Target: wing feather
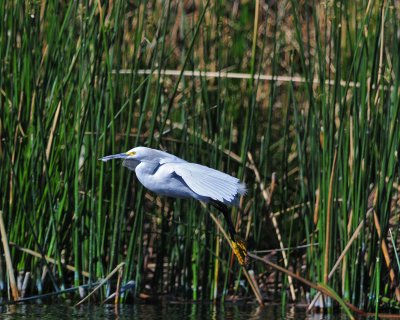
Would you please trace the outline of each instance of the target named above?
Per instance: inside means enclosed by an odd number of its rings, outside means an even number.
[[[177,163],[173,165],[174,172],[181,177],[191,190],[203,197],[206,197],[226,203],[235,204],[239,196],[245,193],[245,188],[239,179],[214,169],[194,163],[189,163]]]

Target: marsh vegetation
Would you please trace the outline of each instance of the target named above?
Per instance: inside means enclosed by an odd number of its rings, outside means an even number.
[[[217,212],[191,201],[158,197],[142,188],[134,176],[118,163],[104,165],[97,158],[142,145],[165,150],[189,161],[204,164],[246,180],[248,193],[241,201],[241,210],[231,210],[238,231],[248,242],[249,250],[316,284],[321,283],[343,300],[363,310],[377,313],[385,309],[396,309],[400,300],[398,244],[399,137],[399,3],[395,1],[196,1],[1,1],[0,11],[0,209],[3,213],[14,273],[22,279],[29,273],[25,296],[57,291],[65,288],[96,284],[124,261],[124,266],[119,273],[121,285],[133,280],[136,286],[120,300],[127,303],[132,296],[145,299],[167,294],[175,299],[196,300],[215,300],[254,299],[254,289],[266,300],[308,302],[316,296],[317,291],[258,261],[252,260],[247,268],[255,280],[251,287],[214,217],[225,227]],[[1,255],[0,272],[1,296],[8,300],[9,269]],[[97,293],[95,300],[102,301],[117,287],[118,272]],[[330,272],[339,259],[336,271]]]

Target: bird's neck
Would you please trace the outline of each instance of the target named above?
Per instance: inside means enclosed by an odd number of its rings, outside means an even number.
[[[153,177],[152,177],[154,173],[159,165],[158,163],[144,162],[142,162],[136,166],[135,171],[136,175],[138,179],[145,187],[149,188],[148,183],[150,183]]]
[[[136,166],[135,171],[137,175],[141,174],[146,175],[152,175],[156,169],[159,165],[159,163],[147,162],[142,162]]]

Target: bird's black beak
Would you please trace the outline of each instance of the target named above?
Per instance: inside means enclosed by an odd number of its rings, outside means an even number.
[[[130,156],[131,156],[130,154],[126,153],[120,153],[118,154],[110,155],[97,159],[100,160],[104,162],[114,159],[125,159],[129,157]]]

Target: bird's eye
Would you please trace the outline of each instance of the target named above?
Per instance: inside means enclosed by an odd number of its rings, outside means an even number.
[[[129,156],[133,156],[137,153],[133,151],[129,151],[125,153]]]

